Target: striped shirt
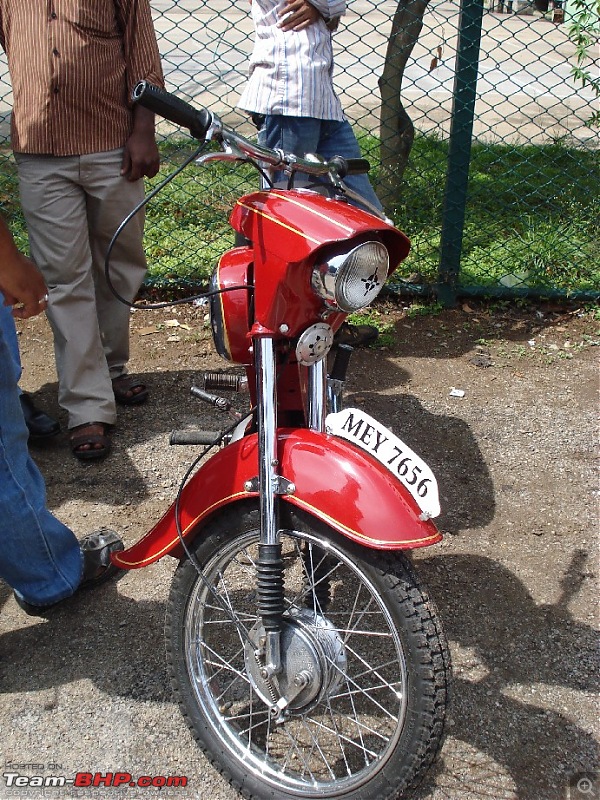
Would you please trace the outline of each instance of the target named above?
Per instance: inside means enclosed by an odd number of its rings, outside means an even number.
[[[277,14],[283,7],[281,0],[252,0],[251,9],[255,31],[255,42],[250,61],[248,82],[238,103],[239,107],[248,111],[261,114],[306,117],[328,120],[344,120],[341,104],[333,88],[333,52],[331,34],[323,18],[299,32],[290,31],[284,32],[277,27],[278,18]],[[345,13],[346,0],[310,0],[327,20]]]
[[[15,152],[60,156],[79,155],[112,150],[123,146],[132,131],[131,89],[139,80],[146,79],[158,85],[163,85],[161,63],[148,0],[0,0],[0,43],[6,52],[13,90],[12,147]]]

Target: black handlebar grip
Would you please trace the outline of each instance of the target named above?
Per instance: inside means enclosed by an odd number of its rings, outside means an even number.
[[[196,430],[175,430],[170,433],[169,445],[205,445],[216,444],[222,437],[222,431]]]
[[[353,349],[350,345],[344,344],[339,344],[337,350],[331,372],[329,376],[332,380],[345,381],[346,375]]]
[[[370,163],[368,160],[361,158],[350,158],[346,159],[347,167],[347,175],[358,174],[365,174],[369,172],[371,167]]]
[[[331,160],[331,164],[335,165],[338,176],[343,179],[345,176],[355,174],[365,174],[369,172],[370,168],[370,164],[368,160],[360,158],[345,158],[341,156],[334,156]]]
[[[141,81],[134,88],[132,94],[132,100],[176,124],[189,129],[192,136],[199,140],[204,140],[206,133],[212,122],[212,116],[209,111],[203,108],[197,109],[178,97],[146,81]]]

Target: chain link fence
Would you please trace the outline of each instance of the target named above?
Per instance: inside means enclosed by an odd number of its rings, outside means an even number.
[[[450,304],[459,295],[597,296],[600,283],[598,221],[598,128],[588,126],[597,98],[592,88],[572,77],[576,49],[569,36],[569,5],[543,0],[352,0],[334,37],[335,86],[372,167],[371,177],[393,221],[412,238],[412,252],[391,288],[396,291],[433,295]],[[253,40],[249,3],[226,0],[150,0],[168,89],[192,102],[206,106],[244,134],[254,134],[252,123],[235,107],[245,82]],[[149,283],[204,282],[220,253],[233,242],[227,216],[238,193],[256,188],[258,180],[250,169],[220,165],[201,169],[192,166],[175,178],[147,207],[146,242],[150,268]],[[4,57],[0,62],[0,202],[22,246],[26,248],[26,235],[20,216],[9,138],[11,87]],[[163,159],[161,174],[147,185],[153,188],[192,152],[194,144],[185,132],[160,122],[158,131]],[[591,74],[598,74],[597,48],[589,49],[593,58],[584,65]]]

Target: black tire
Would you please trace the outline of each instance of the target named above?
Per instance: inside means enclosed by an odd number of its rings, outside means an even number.
[[[290,702],[285,721],[275,721],[267,706],[269,692],[252,659],[258,637],[255,562],[259,522],[257,509],[238,503],[213,520],[192,545],[204,578],[189,559],[182,560],[174,576],[166,617],[167,660],[174,691],[193,736],[213,764],[245,798],[288,800],[292,798],[354,800],[390,800],[417,786],[437,756],[442,743],[450,668],[449,654],[437,612],[407,558],[396,552],[379,553],[353,544],[309,516],[285,508],[289,518],[282,522],[287,625],[281,639],[290,645],[280,686]],[[292,690],[291,678],[301,681],[293,659],[310,662],[310,668],[301,672],[307,688]]]

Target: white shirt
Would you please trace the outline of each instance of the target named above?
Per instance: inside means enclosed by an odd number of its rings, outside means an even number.
[[[333,54],[331,34],[322,18],[299,32],[290,31],[284,32],[276,26],[279,21],[277,14],[283,7],[281,0],[252,0],[251,9],[255,31],[255,41],[249,69],[249,80],[238,103],[239,107],[248,111],[261,114],[293,116],[332,120],[343,120],[344,116],[340,102],[333,89]],[[309,0],[328,19],[341,16],[345,13],[346,0]]]

